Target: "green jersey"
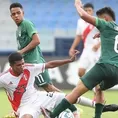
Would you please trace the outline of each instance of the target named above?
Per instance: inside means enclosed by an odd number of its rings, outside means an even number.
[[[114,65],[118,67],[118,26],[115,22],[111,21],[113,22],[108,22],[102,19],[96,18],[96,26],[99,30],[100,31],[101,45],[101,56],[98,62],[99,63],[106,63]]]
[[[37,31],[34,25],[31,21],[27,20],[23,20],[19,25],[17,30],[16,33],[17,40],[18,46],[18,50],[20,50],[27,46],[32,40],[32,38],[33,34],[37,33]],[[45,62],[43,58],[42,53],[40,49],[39,45],[37,46],[33,49],[28,52],[27,51],[24,55],[23,53],[23,57],[26,63],[38,63]]]

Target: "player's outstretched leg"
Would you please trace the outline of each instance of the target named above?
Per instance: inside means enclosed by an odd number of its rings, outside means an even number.
[[[90,99],[83,96],[79,97],[76,103],[82,105],[83,106],[95,108],[95,106],[96,102]],[[118,105],[116,104],[107,104],[109,105],[104,105],[103,111],[101,112],[113,112],[118,111]]]

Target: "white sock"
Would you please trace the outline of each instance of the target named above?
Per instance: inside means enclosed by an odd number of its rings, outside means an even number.
[[[82,96],[80,97],[79,97],[76,103],[81,104],[79,105],[90,107],[95,108],[95,101],[92,100],[88,98]]]
[[[92,89],[95,94],[96,92],[95,87]]]

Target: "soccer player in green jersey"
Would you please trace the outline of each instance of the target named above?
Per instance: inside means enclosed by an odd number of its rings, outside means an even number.
[[[12,3],[10,6],[10,8],[11,16],[14,21],[18,27],[17,28],[16,34],[18,47],[18,52],[22,54],[25,61],[25,63],[44,63],[45,61],[40,48],[39,46],[40,42],[39,36],[37,31],[34,25],[31,21],[24,19],[24,13],[22,5],[19,3]],[[48,70],[47,69],[44,73],[40,74],[35,77],[35,82],[38,87],[43,87],[47,92],[52,91],[61,91],[53,85],[50,79],[48,72]]]
[[[54,118],[61,112],[66,109],[72,104],[76,103],[78,97],[87,92],[87,91],[92,89],[93,87],[98,86],[97,89],[96,95],[97,95],[96,99],[95,118],[101,118],[102,108],[103,110],[104,104],[104,97],[102,91],[112,87],[117,84],[118,84],[118,26],[115,22],[115,14],[113,10],[109,7],[105,7],[97,11],[96,13],[99,18],[92,16],[91,16],[85,12],[82,8],[82,5],[81,0],[75,0],[75,6],[80,17],[87,22],[90,23],[98,28],[100,32],[101,46],[101,56],[99,60],[92,69],[83,76],[77,85],[70,94],[67,95],[62,101],[55,109],[55,110],[48,115],[48,118]]]

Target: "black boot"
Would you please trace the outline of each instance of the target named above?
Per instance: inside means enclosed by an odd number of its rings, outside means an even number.
[[[109,104],[111,105],[105,105],[102,112],[110,112],[108,111],[114,112],[118,110],[118,105],[114,104]]]

